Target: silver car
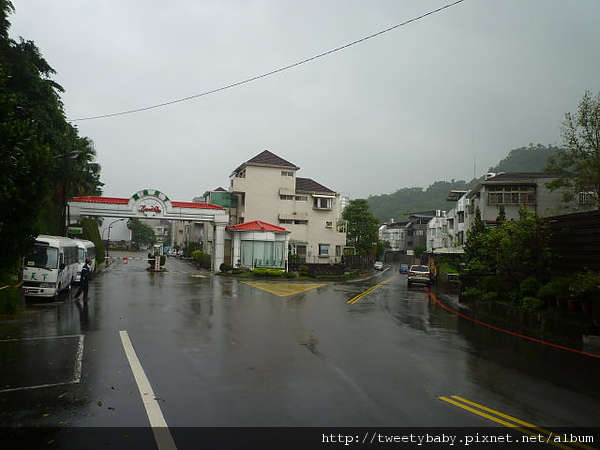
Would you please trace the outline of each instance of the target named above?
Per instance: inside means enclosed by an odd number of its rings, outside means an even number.
[[[407,282],[408,286],[414,283],[418,283],[425,284],[430,287],[431,281],[431,273],[429,267],[425,265],[411,265],[408,272]]]

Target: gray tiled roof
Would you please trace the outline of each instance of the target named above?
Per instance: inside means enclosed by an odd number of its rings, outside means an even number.
[[[296,191],[306,192],[310,192],[329,193],[333,194],[335,192],[330,189],[318,183],[313,180],[308,178],[296,177]]]
[[[239,172],[244,166],[249,165],[253,165],[288,168],[295,170],[300,169],[296,165],[282,158],[267,150],[265,150],[244,163],[234,170],[234,174],[235,173]]]

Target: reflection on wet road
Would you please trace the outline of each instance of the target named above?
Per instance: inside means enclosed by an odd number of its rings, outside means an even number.
[[[124,265],[120,260],[91,281],[89,305],[78,304],[66,294],[55,304],[30,304],[22,318],[0,323],[0,359],[11,367],[0,380],[0,424],[12,426],[148,426],[148,421],[139,390],[120,337],[126,332],[169,427],[209,426],[484,426],[484,419],[439,399],[458,396],[539,426],[598,426],[599,394],[586,386],[599,372],[599,362],[520,340],[464,321],[433,302],[422,287],[406,287],[406,278],[389,271],[354,282],[305,282],[240,279],[197,271],[185,261],[168,259],[166,273],[148,273],[145,260],[132,254]],[[79,382],[70,382],[78,356],[78,336],[84,336]],[[8,390],[34,384],[48,384],[43,389]]]

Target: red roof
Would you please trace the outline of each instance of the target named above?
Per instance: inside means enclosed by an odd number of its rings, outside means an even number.
[[[84,196],[82,197],[75,197],[71,198],[71,201],[79,202],[92,203],[115,204],[127,204],[130,200],[126,198],[114,198],[110,197],[92,196]]]
[[[188,208],[211,209],[216,209],[220,210],[225,209],[221,206],[208,203],[186,202],[173,201],[171,202],[173,207]]]
[[[264,222],[256,220],[257,221],[253,221],[231,226],[226,227],[226,230],[231,231],[254,231],[271,232],[288,233],[291,232],[282,227],[274,225]]]
[[[126,198],[100,197],[102,196],[84,196],[82,197],[73,197],[70,201],[79,202],[90,203],[113,204],[128,204],[130,199]],[[207,203],[185,202],[172,201],[171,203],[173,207],[186,208],[211,209],[221,210],[225,208],[218,205],[211,204]]]

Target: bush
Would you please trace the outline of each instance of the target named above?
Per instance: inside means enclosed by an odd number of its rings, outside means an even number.
[[[494,302],[498,301],[500,297],[498,292],[494,291],[490,291],[483,294],[482,297],[483,300],[488,301]]]
[[[477,288],[485,292],[502,292],[508,289],[505,282],[501,278],[497,276],[492,275],[490,276],[486,276],[480,279],[477,284]]]
[[[197,265],[204,268],[209,269],[211,268],[211,255],[200,250],[194,250],[190,255]]]
[[[536,294],[537,298],[548,300],[558,298],[569,298],[569,284],[563,279],[554,279],[540,287]]]
[[[233,270],[234,268],[233,266],[225,262],[220,265],[219,270],[222,272],[228,272]]]
[[[483,294],[482,290],[474,287],[468,287],[462,294],[463,299],[472,300],[481,299],[483,295]]]
[[[534,297],[529,296],[522,298],[520,303],[523,308],[529,310],[539,310],[544,308],[546,304],[544,301]]]
[[[12,315],[19,312],[21,304],[21,297],[20,288],[16,286],[17,281],[9,277],[0,278],[0,287],[10,286],[0,290],[0,315]]]
[[[519,286],[519,291],[523,297],[532,297],[536,294],[540,287],[539,283],[537,279],[532,277],[528,277],[521,282]]]
[[[261,268],[257,268],[252,271],[253,275],[261,277],[282,277],[284,276],[286,272],[285,271],[281,269]]]

